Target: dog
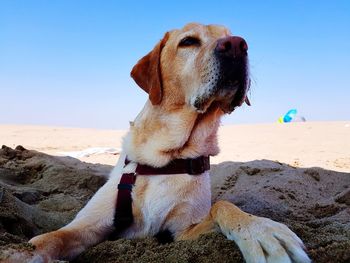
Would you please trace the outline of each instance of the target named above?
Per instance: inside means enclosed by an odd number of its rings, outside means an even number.
[[[195,172],[184,172],[176,168],[168,174],[163,168],[175,163],[182,164],[189,159],[191,164],[219,153],[217,133],[221,116],[230,113],[244,103],[250,104],[246,94],[249,88],[248,45],[243,38],[234,35],[225,27],[217,25],[203,25],[191,22],[180,29],[167,32],[150,53],[138,61],[131,71],[131,76],[140,87],[148,93],[148,99],[144,107],[135,119],[123,141],[123,149],[118,162],[106,183],[77,215],[72,222],[58,230],[34,237],[29,242],[35,246],[34,253],[14,253],[7,262],[23,261],[46,262],[56,259],[72,259],[88,248],[106,239],[118,228],[122,212],[115,212],[121,190],[129,191],[131,198],[132,220],[118,231],[117,236],[121,238],[136,238],[155,235],[162,231],[169,231],[175,240],[197,239],[201,234],[217,231],[223,234],[238,245],[246,262],[310,262],[300,238],[284,225],[266,218],[255,216],[242,211],[233,204],[226,201],[219,201],[211,205],[210,181],[209,172],[205,165],[194,165]],[[139,166],[157,172],[157,175],[137,175],[129,190],[120,186],[130,185],[120,183],[124,174],[134,175]]]

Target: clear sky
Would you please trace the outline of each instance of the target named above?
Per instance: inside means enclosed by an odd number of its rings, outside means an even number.
[[[143,106],[147,96],[130,78],[130,71],[135,62],[149,51],[167,30],[181,27],[188,22],[214,23],[226,25],[233,33],[244,37],[248,41],[252,82],[251,97],[252,107],[242,107],[224,119],[224,124],[272,122],[291,108],[295,108],[308,120],[350,120],[350,1],[269,1],[203,1],[129,1],[27,0],[0,0],[0,124],[33,124],[101,128],[126,128]]]

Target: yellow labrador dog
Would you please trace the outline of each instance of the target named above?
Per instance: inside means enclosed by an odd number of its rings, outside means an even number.
[[[167,32],[154,49],[139,61],[132,70],[131,75],[138,85],[149,94],[149,99],[142,110],[131,125],[130,130],[124,139],[122,154],[108,181],[78,214],[72,222],[58,230],[35,237],[29,241],[36,247],[32,255],[15,254],[10,257],[8,261],[25,260],[35,262],[45,262],[55,259],[71,259],[88,248],[106,239],[115,229],[114,224],[118,185],[123,174],[133,174],[139,165],[146,165],[155,169],[166,166],[174,160],[190,159],[218,155],[217,132],[221,116],[232,111],[245,102],[249,103],[246,95],[249,84],[247,51],[248,47],[244,39],[231,34],[226,27],[214,25],[204,25],[191,23],[180,29]],[[229,202],[221,201],[211,205],[211,199],[209,171],[205,170],[198,175],[193,175],[186,173],[165,174],[152,176],[138,176],[132,188],[132,207],[133,223],[118,234],[119,237],[128,238],[151,236],[165,230],[169,231],[175,240],[194,239],[204,233],[219,231],[239,246],[246,262],[310,262],[301,240],[286,226],[266,218],[255,216],[244,212]]]

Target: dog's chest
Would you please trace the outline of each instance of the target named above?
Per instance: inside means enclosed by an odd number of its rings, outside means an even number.
[[[138,176],[132,193],[133,201],[133,211],[135,222],[132,231],[134,236],[154,235],[160,231],[167,229],[174,233],[182,230],[188,226],[199,222],[209,212],[211,203],[210,185],[209,172],[206,172],[199,176],[193,176],[184,174],[170,175]]]

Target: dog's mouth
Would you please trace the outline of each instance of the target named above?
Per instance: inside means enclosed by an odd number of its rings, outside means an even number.
[[[207,93],[203,96],[197,97],[194,105],[199,112],[205,112],[207,108],[214,104],[218,107],[225,113],[230,114],[238,107],[245,103],[250,106],[250,102],[247,95],[250,85],[250,81],[247,68],[246,63],[240,65],[236,65],[232,62],[231,65],[221,65],[219,77],[216,83],[212,89]]]
[[[246,59],[240,59],[239,61],[235,60],[229,62],[225,61],[221,63],[221,77],[217,83],[214,96],[214,100],[219,102],[219,107],[226,113],[230,113],[240,106],[245,102],[250,105],[247,95],[249,88],[250,80],[249,80],[247,63]]]
[[[219,106],[223,111],[224,112],[229,114],[229,113],[233,112],[236,108],[241,106],[244,102],[249,106],[250,106],[250,102],[247,95],[248,88],[246,84],[242,84],[237,82],[233,82],[235,83],[228,85],[223,88],[219,89],[215,100],[219,102]]]
[[[248,59],[247,51],[249,47],[243,38],[231,36],[218,40],[217,45],[214,51],[214,54],[220,65],[220,77],[215,88],[216,92],[215,96],[215,100],[220,102],[219,104],[221,109],[226,113],[231,113],[235,108],[241,106],[245,101],[249,106],[250,103],[247,97],[247,92],[249,88]]]

